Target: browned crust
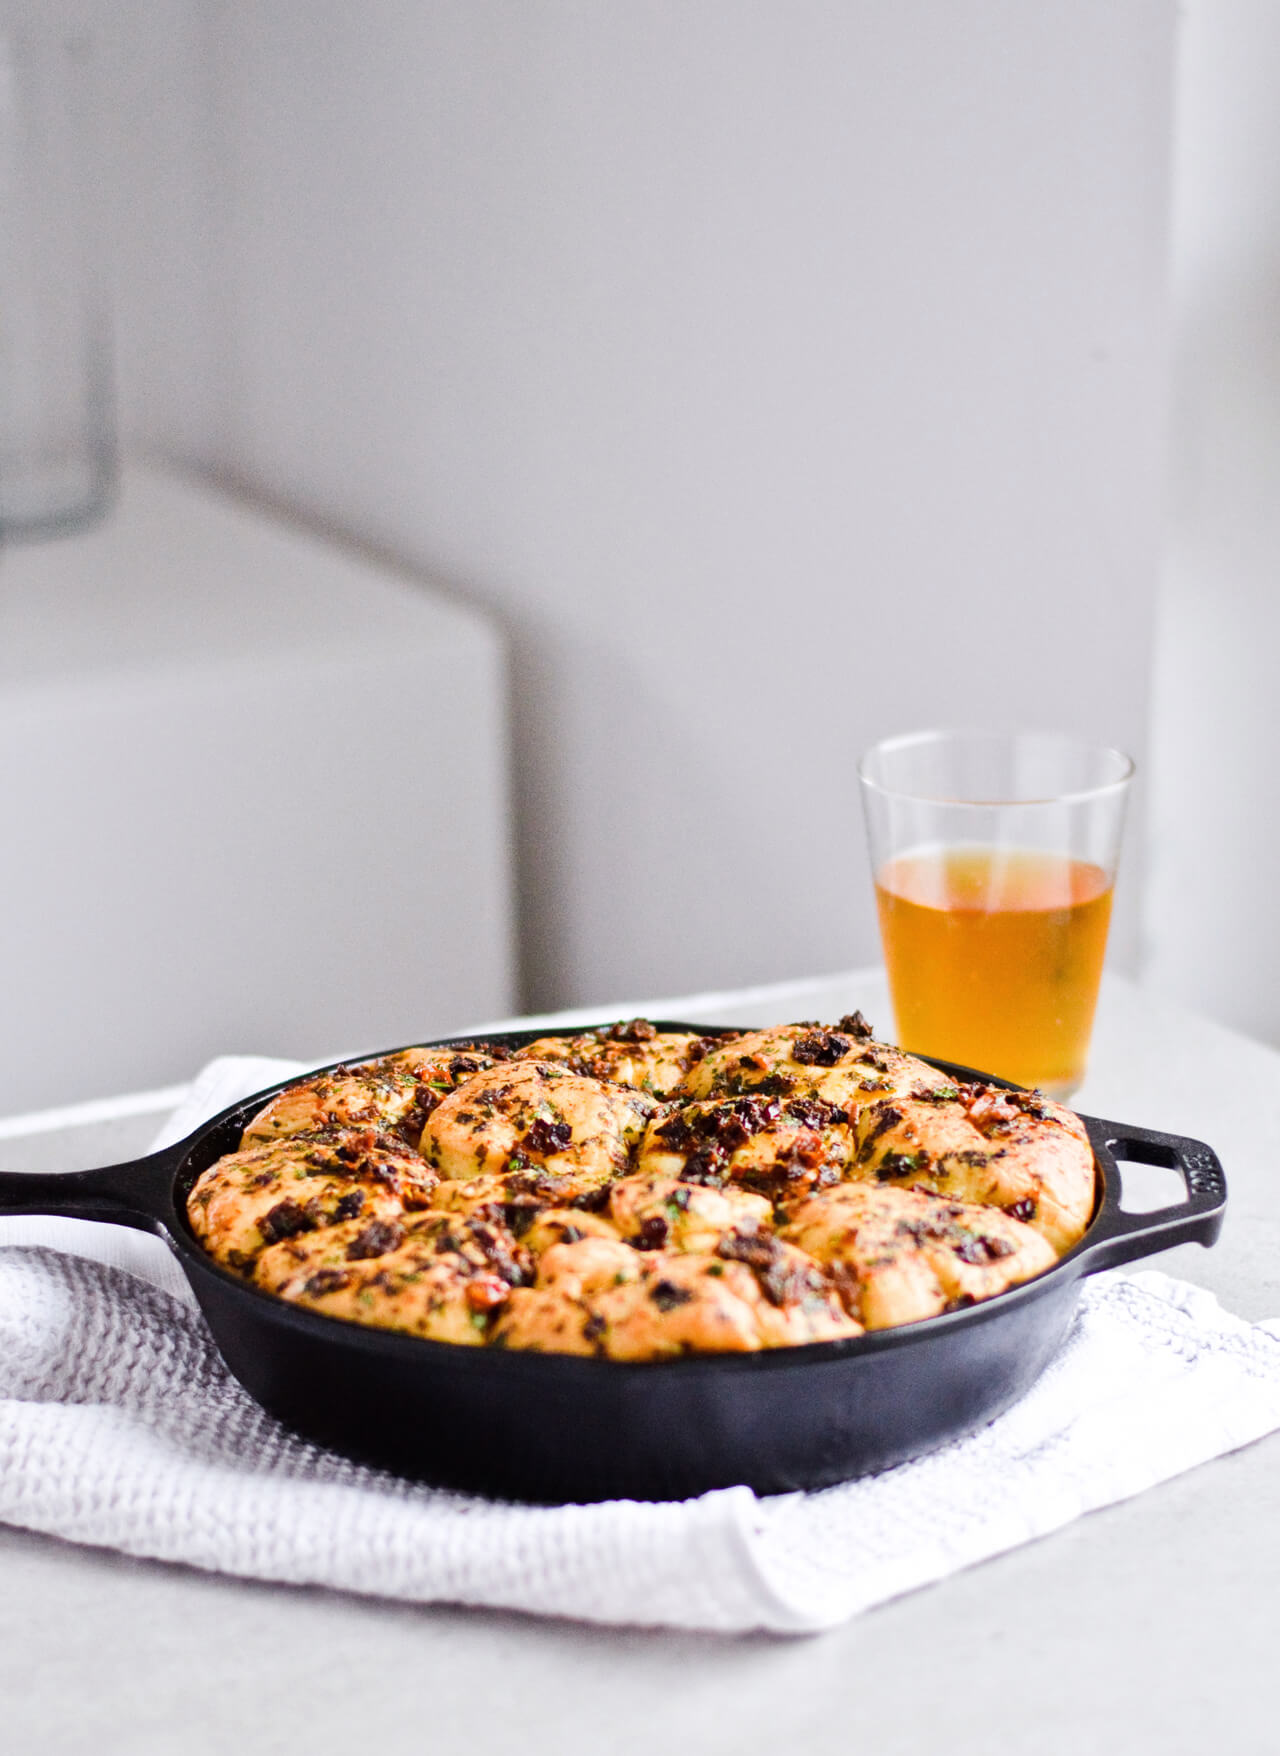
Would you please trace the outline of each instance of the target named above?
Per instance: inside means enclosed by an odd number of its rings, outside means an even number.
[[[201,1174],[188,1201],[192,1227],[210,1254],[275,1295],[348,1320],[458,1343],[647,1360],[689,1352],[748,1351],[852,1336],[984,1299],[1047,1269],[1084,1233],[1094,1202],[1094,1159],[1080,1118],[1037,1094],[955,1084],[923,1062],[875,1039],[857,1014],[832,1026],[809,1022],[738,1034],[661,1033],[644,1021],[537,1041],[514,1053],[500,1045],[412,1049],[296,1082],[251,1121],[241,1147]]]

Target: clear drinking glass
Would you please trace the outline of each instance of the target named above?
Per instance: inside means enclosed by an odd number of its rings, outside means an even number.
[[[0,2],[0,533],[9,538],[40,537],[75,528],[105,510],[117,480],[111,330],[93,49],[90,40],[37,8],[22,8],[22,19],[9,22],[10,9]]]
[[[881,932],[899,1041],[906,1048],[1004,1077],[1062,1099],[1083,1079],[1104,955],[1132,761],[1117,750],[1047,733],[926,732],[885,740],[863,755],[859,768]]]

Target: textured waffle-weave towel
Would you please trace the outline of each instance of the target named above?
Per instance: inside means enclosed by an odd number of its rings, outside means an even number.
[[[1224,1312],[1210,1295],[1158,1273],[1100,1276],[1085,1284],[1078,1315],[1060,1353],[1024,1401],[976,1434],[881,1476],[813,1494],[762,1499],[739,1487],[683,1503],[545,1507],[499,1504],[415,1485],[356,1466],[297,1439],[264,1414],[226,1373],[169,1253],[157,1240],[79,1221],[0,1220],[0,1513],[1,1520],[83,1542],[231,1573],[415,1600],[484,1604],[607,1622],[723,1630],[812,1631],[1066,1524],[1086,1511],[1126,1497],[1280,1427],[1280,1325],[1251,1325]],[[174,1138],[237,1097],[288,1074],[289,1064],[238,1059],[211,1064],[164,1138]]]

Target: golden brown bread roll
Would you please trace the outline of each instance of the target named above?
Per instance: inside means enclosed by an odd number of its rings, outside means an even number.
[[[427,1117],[447,1092],[491,1062],[493,1057],[454,1049],[442,1050],[413,1047],[354,1067],[340,1067],[301,1081],[272,1098],[245,1128],[244,1145],[334,1126],[370,1126],[402,1132],[415,1142]]]
[[[513,1286],[531,1277],[529,1259],[502,1226],[435,1212],[398,1219],[357,1220],[279,1243],[260,1254],[255,1267],[256,1284],[280,1297],[347,1320],[464,1345],[483,1343],[493,1312],[504,1304]]]
[[[591,1354],[624,1361],[655,1360],[693,1352],[745,1352],[857,1336],[862,1327],[845,1312],[831,1282],[802,1254],[770,1238],[772,1254],[792,1268],[789,1280],[779,1277],[775,1294],[749,1262],[707,1254],[635,1251],[624,1244],[592,1239],[548,1250],[540,1261],[537,1286],[513,1291],[494,1326],[492,1344],[514,1349]]]
[[[399,1138],[369,1129],[328,1129],[255,1144],[219,1160],[199,1177],[188,1199],[188,1214],[195,1233],[209,1253],[239,1272],[248,1271],[259,1251],[282,1239],[323,1229],[349,1220],[383,1219],[429,1206],[439,1177]]]
[[[725,1098],[747,1095],[767,1097],[804,1096],[826,1100],[851,1113],[867,1102],[950,1086],[949,1079],[926,1063],[893,1046],[876,1041],[859,1013],[832,1027],[807,1022],[746,1033],[709,1052],[696,1064],[684,1081],[683,1090],[693,1098]]]
[[[241,1148],[204,1171],[189,1196],[190,1224],[209,1254],[272,1293],[337,1317],[446,1341],[651,1361],[689,1352],[746,1351],[852,1337],[989,1298],[1048,1268],[1084,1234],[1094,1203],[1093,1155],[1081,1120],[1038,1094],[956,1083],[923,1062],[875,1039],[859,1014],[831,1026],[807,1023],[736,1033],[659,1032],[644,1021],[536,1041],[514,1054],[501,1045],[411,1049],[300,1081],[270,1101],[247,1127]]]
[[[516,1051],[515,1059],[531,1058],[563,1063],[573,1072],[639,1089],[664,1098],[677,1091],[688,1072],[708,1051],[721,1043],[722,1035],[662,1032],[646,1020],[639,1019],[569,1037],[546,1036]]]
[[[1037,1093],[1005,1090],[988,1084],[959,1087],[954,1098],[934,1101],[915,1099],[881,1101],[859,1111],[855,1126],[856,1149],[849,1175],[933,1191],[940,1195],[1001,1208],[1038,1230],[1060,1255],[1081,1239],[1091,1216],[1094,1198],[1094,1160],[1087,1133],[1076,1115]]]
[[[796,1204],[780,1234],[830,1271],[848,1309],[870,1330],[912,1322],[989,1297],[1052,1266],[1057,1257],[1041,1235],[998,1209],[948,1201],[924,1192],[855,1181],[813,1195]]]
[[[651,1096],[572,1073],[560,1063],[514,1059],[476,1073],[441,1101],[426,1123],[419,1146],[423,1156],[442,1176],[452,1180],[538,1167],[558,1175],[617,1176],[627,1170],[631,1149],[660,1105]]]

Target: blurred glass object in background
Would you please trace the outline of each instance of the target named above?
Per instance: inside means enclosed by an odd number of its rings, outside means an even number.
[[[78,528],[104,513],[114,493],[117,470],[111,320],[93,42],[86,36],[37,15],[11,22],[0,9],[0,533],[11,539],[39,538]]]

